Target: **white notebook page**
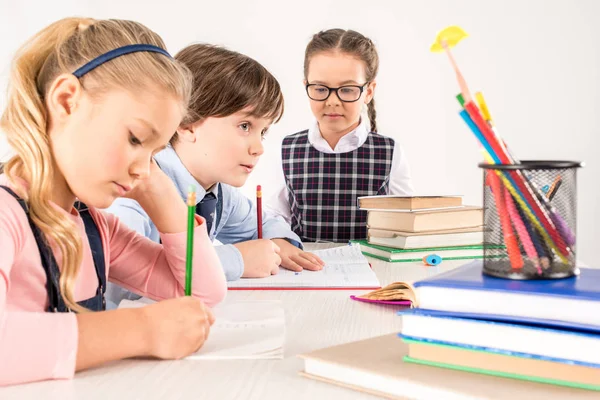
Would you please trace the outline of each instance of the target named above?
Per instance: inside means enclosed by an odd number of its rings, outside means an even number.
[[[199,351],[187,357],[186,359],[283,359],[284,352],[285,330],[285,319],[283,306],[280,300],[248,300],[246,301],[221,304],[212,309],[215,316],[215,322],[212,326],[207,340]],[[133,301],[123,299],[118,308],[142,307],[155,302],[146,298]]]
[[[326,249],[312,251],[325,262],[325,267],[320,271],[310,271],[294,272],[280,267],[278,274],[263,278],[243,278],[236,281],[228,282],[228,288],[351,288],[379,288],[380,284],[375,274],[372,270],[366,258],[362,253],[358,244],[354,244]]]

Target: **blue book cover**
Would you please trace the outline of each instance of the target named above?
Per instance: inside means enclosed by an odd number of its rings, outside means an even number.
[[[481,300],[485,300],[485,293],[494,292],[508,296],[512,294],[530,296],[543,299],[551,298],[561,300],[549,308],[548,304],[539,303],[538,308],[533,309],[527,304],[522,304],[521,308],[515,307],[508,313],[501,313],[496,311],[503,308],[503,304],[492,303],[485,306],[461,304],[467,308],[479,310],[477,312],[461,310],[455,304],[461,302],[453,298],[456,308],[451,310],[441,307],[444,311],[427,310],[433,312],[465,318],[524,323],[541,326],[553,326],[558,328],[600,332],[599,312],[590,313],[591,309],[600,311],[600,269],[581,268],[578,276],[569,278],[552,280],[517,280],[503,279],[489,276],[482,274],[482,261],[475,261],[449,271],[418,281],[413,284],[418,295],[419,289],[430,287],[465,290],[481,292]],[[577,307],[586,301],[588,307],[584,309]],[[429,308],[424,304],[421,308]],[[543,313],[545,317],[539,317]]]
[[[522,294],[540,295],[582,300],[600,301],[600,269],[580,268],[580,275],[575,277],[550,280],[515,280],[505,279],[488,276],[482,273],[482,261],[475,261],[452,270],[415,282],[413,287],[442,287],[486,291],[509,292],[518,292]]]

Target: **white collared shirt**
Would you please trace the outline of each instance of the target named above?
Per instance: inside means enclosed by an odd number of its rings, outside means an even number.
[[[347,153],[355,150],[363,145],[367,139],[369,132],[369,128],[367,125],[367,120],[363,118],[358,127],[341,138],[333,150],[321,134],[317,121],[315,120],[308,131],[308,140],[315,149],[321,152],[331,154]],[[392,163],[390,172],[389,191],[389,195],[397,195],[410,196],[415,192],[412,185],[409,165],[403,150],[398,141],[394,139],[394,147]],[[288,195],[282,167],[278,173],[277,190],[268,200],[266,207],[275,213],[282,216],[287,222],[291,224],[291,212]]]

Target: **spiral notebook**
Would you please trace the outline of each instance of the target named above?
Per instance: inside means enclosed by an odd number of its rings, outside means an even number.
[[[230,290],[241,290],[256,289],[271,290],[336,289],[374,289],[379,288],[380,284],[367,259],[362,253],[360,244],[350,244],[348,245],[313,251],[312,253],[319,256],[325,263],[325,267],[319,271],[310,271],[294,272],[280,267],[278,274],[263,278],[244,278],[227,283]]]

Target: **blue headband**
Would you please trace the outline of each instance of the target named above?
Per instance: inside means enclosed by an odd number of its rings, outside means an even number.
[[[129,45],[117,48],[101,55],[93,59],[76,70],[73,75],[80,78],[87,73],[106,62],[123,55],[136,52],[154,52],[162,54],[172,59],[172,56],[165,50],[156,46],[145,44],[135,44],[133,45]]]

